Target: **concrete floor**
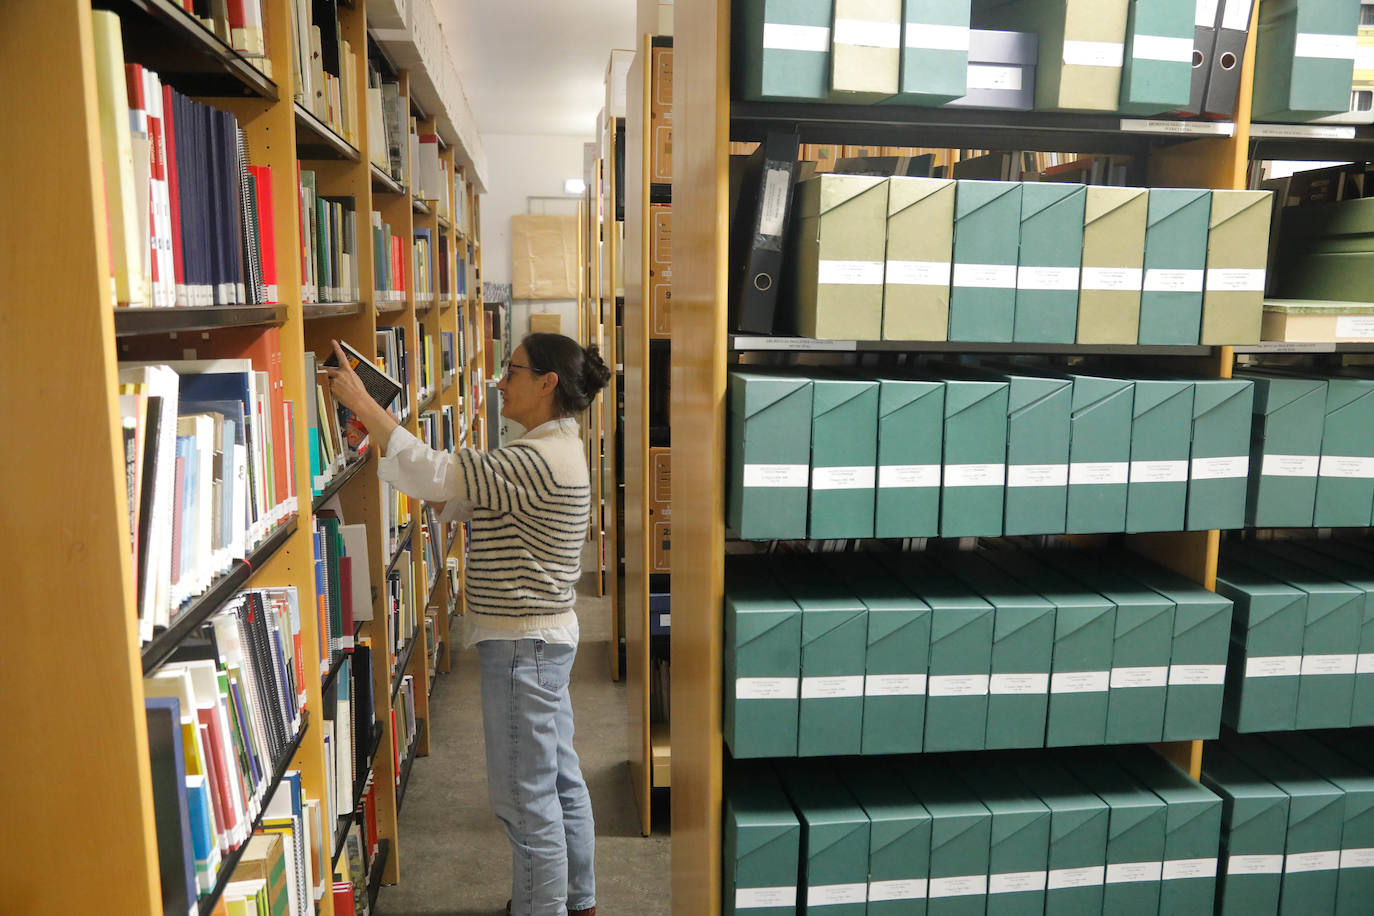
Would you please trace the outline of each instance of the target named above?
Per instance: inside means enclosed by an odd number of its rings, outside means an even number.
[[[431,698],[431,754],[415,761],[399,821],[400,884],[382,888],[375,911],[383,916],[492,916],[502,912],[509,896],[511,855],[504,830],[488,808],[476,650],[455,652],[452,671],[439,677]],[[667,833],[667,797],[656,799],[655,834],[647,839],[640,835],[637,807],[631,793],[627,760],[627,699],[624,684],[609,681],[609,599],[595,597],[594,580],[585,575],[577,605],[582,637],[572,680],[577,749],[590,790],[596,820],[598,916],[666,916],[669,912],[669,841]]]

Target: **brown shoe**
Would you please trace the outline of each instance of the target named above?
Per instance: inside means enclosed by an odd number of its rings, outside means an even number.
[[[597,907],[594,904],[592,907],[583,909],[570,909],[568,912],[570,916],[596,916]]]

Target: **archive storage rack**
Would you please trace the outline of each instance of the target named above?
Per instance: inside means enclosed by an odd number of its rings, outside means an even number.
[[[34,444],[6,450],[7,485],[0,525],[9,541],[32,548],[8,552],[0,573],[8,589],[4,619],[14,627],[0,694],[24,700],[7,745],[16,753],[3,798],[25,837],[7,849],[3,874],[10,901],[21,911],[152,913],[163,909],[142,679],[192,627],[189,613],[141,647],[115,378],[121,340],[161,341],[180,357],[174,334],[214,335],[223,328],[278,327],[285,398],[302,407],[314,393],[304,354],[328,355],[331,338],[347,339],[372,354],[377,327],[403,326],[413,355],[420,321],[439,344],[438,332],[470,328],[478,279],[477,202],[480,150],[462,149],[451,122],[431,116],[406,90],[407,72],[393,71],[422,132],[445,134],[447,175],[467,178],[449,213],[419,199],[369,162],[365,106],[358,114],[357,143],[350,143],[294,99],[291,0],[262,0],[271,79],[170,0],[18,0],[0,9],[0,70],[12,99],[0,113],[0,132],[11,139],[41,131],[42,145],[8,143],[0,161],[13,177],[0,199],[6,214],[26,214],[32,231],[8,232],[0,262],[5,295],[1,328],[11,351],[0,376],[13,395],[6,418]],[[279,303],[258,307],[124,308],[113,301],[101,161],[92,6],[120,14],[126,60],[158,71],[165,83],[236,116],[246,135],[248,160],[275,174],[272,202]],[[303,305],[296,174],[297,166],[315,171],[326,193],[353,197],[361,219],[376,208],[405,240],[405,289],[414,291],[413,228],[429,228],[449,239],[451,281],[446,295],[383,306],[375,300],[371,246],[359,246],[360,298],[354,302]],[[313,501],[305,410],[295,411],[290,464],[298,495],[295,513],[195,602],[196,619],[205,620],[242,588],[294,586],[302,596],[314,595],[313,513],[336,495],[348,521],[368,524],[371,581],[382,584],[398,558],[383,555],[377,524],[381,508],[374,453],[339,471]],[[428,646],[423,618],[393,672],[379,655],[373,674],[379,748],[390,748],[390,714],[401,676],[414,675],[418,718],[426,718],[432,663],[447,671],[450,605],[462,603],[441,573],[419,607],[435,610],[436,646]],[[319,636],[313,614],[301,614],[307,709],[289,761],[310,797],[325,797],[322,685],[332,680],[319,664]],[[370,895],[401,878],[396,817],[413,757],[428,750],[424,726],[398,780],[390,752],[373,751],[380,848],[370,867]],[[435,391],[421,404],[416,376],[408,380],[411,405],[452,405],[464,417],[462,442],[474,444],[473,396],[482,379],[480,335],[467,334],[466,365],[448,379],[436,370]],[[370,41],[366,0],[338,5],[339,35],[385,70],[385,49]],[[389,621],[385,587],[375,589],[374,618],[360,632],[384,647]],[[427,582],[418,521],[409,532],[416,583]],[[337,863],[346,822],[323,831]],[[457,530],[443,552],[461,561],[464,543]],[[366,99],[367,67],[358,67],[354,99]],[[318,913],[334,913],[331,893],[318,900]],[[466,265],[465,294],[456,282],[459,263]],[[220,869],[220,890],[232,869]]]
[[[1249,117],[1255,31],[1251,29],[1234,124],[1125,124],[1115,116],[747,102],[731,98],[731,0],[678,0],[675,12],[675,175],[678,188],[691,188],[674,199],[674,273],[672,366],[673,480],[675,491],[694,495],[675,506],[672,651],[672,911],[693,916],[721,912],[723,784],[722,704],[724,559],[728,548],[725,519],[726,375],[743,350],[808,346],[804,342],[732,337],[727,323],[730,142],[761,140],[769,129],[796,130],[802,143],[895,145],[932,148],[1070,151],[1133,155],[1132,183],[1158,186],[1244,189],[1250,148]],[[1206,377],[1229,377],[1234,356],[1231,347],[1123,348],[900,342],[849,342],[838,346],[911,352],[1097,354],[1113,351],[1144,373],[1165,367]],[[1220,537],[1213,531],[1126,536],[1126,546],[1214,589]],[[1197,779],[1201,769],[1202,741],[1166,745],[1162,749]]]

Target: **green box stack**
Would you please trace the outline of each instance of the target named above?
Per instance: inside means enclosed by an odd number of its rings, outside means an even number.
[[[797,885],[800,857],[801,828],[790,803],[767,764],[756,763],[734,765],[725,796],[723,824],[723,912],[729,916],[740,913],[756,916],[794,916],[799,898]]]
[[[729,409],[729,477],[727,487],[727,524],[743,539],[805,538],[811,446],[812,383],[809,378],[748,372],[730,372],[728,387]]]

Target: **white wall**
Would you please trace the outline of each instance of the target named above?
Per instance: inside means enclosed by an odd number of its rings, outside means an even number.
[[[553,213],[575,212],[577,197],[564,195],[565,179],[583,177],[584,144],[590,136],[483,134],[482,139],[488,160],[489,192],[481,198],[481,227],[483,281],[505,284],[511,283],[510,218],[516,214],[548,212]],[[530,196],[547,197],[566,197],[571,203],[561,207],[554,201],[534,201],[532,208],[527,201]]]

